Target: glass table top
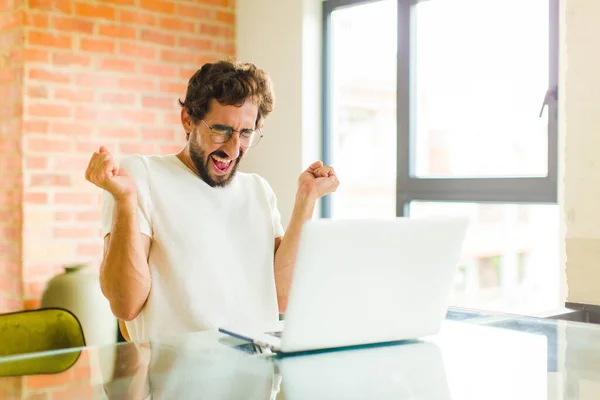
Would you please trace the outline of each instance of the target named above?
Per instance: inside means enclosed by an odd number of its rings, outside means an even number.
[[[415,341],[289,356],[271,356],[255,353],[250,345],[214,331],[198,332],[139,343],[123,343],[114,345],[0,358],[0,398],[7,399],[258,399],[264,400],[337,399],[453,399],[600,399],[600,326],[575,322],[532,318],[452,309],[438,334]],[[20,376],[11,376],[18,369]]]

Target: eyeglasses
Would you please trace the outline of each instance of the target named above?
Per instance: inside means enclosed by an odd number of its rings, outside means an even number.
[[[233,128],[229,126],[219,124],[211,126],[207,124],[204,120],[200,120],[209,128],[211,138],[215,143],[220,144],[225,143],[230,140],[234,132],[239,132],[240,141],[240,145],[247,148],[255,146],[259,143],[263,135],[260,129],[250,130],[252,129],[244,129],[240,131],[233,130]]]

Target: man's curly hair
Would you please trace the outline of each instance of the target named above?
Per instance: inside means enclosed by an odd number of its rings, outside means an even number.
[[[249,99],[258,105],[258,114],[256,122],[257,129],[262,127],[265,119],[273,110],[274,102],[274,95],[270,78],[263,70],[250,63],[240,63],[236,60],[227,61],[222,60],[212,63],[205,64],[189,79],[185,101],[178,100],[180,104],[196,124],[205,116],[209,109],[211,99],[215,99],[222,105],[230,105],[241,106]]]

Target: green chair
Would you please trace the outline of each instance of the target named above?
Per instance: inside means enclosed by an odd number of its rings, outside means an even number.
[[[81,325],[77,318],[69,311],[57,308],[42,309],[0,314],[0,376],[17,376],[41,374],[50,374],[62,372],[74,365],[81,353],[81,348],[85,346],[85,341]],[[47,351],[73,349],[72,351],[65,351],[40,354]]]

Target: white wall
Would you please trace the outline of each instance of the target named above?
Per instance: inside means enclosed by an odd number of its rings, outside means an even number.
[[[273,80],[276,100],[274,112],[266,121],[263,131],[265,135],[258,146],[250,150],[240,166],[243,171],[256,172],[268,180],[277,196],[283,223],[286,227],[293,208],[299,174],[313,161],[320,159],[321,115],[321,0],[237,0],[237,58],[241,61],[253,63],[267,72]],[[320,213],[316,209],[315,217]]]
[[[257,172],[269,181],[278,197],[284,225],[288,222],[293,206],[298,174],[312,161],[320,156],[321,62],[321,0],[238,0],[237,21],[237,53],[240,60],[253,62],[267,71],[274,81],[276,96],[275,111],[265,124],[265,137],[259,146],[249,152],[241,167],[245,171]],[[562,231],[566,240],[561,241],[563,260],[566,264],[566,279],[562,279],[562,290],[568,301],[600,305],[600,131],[600,48],[594,42],[600,34],[600,25],[596,17],[600,14],[600,1],[584,0],[560,0],[559,132],[559,198],[562,214]]]
[[[600,48],[596,43],[596,39],[600,34],[600,24],[597,19],[600,14],[600,1],[590,0],[561,0],[561,59],[559,97],[559,127],[562,150],[562,178],[559,184],[564,220],[568,301],[600,305],[600,96]]]

